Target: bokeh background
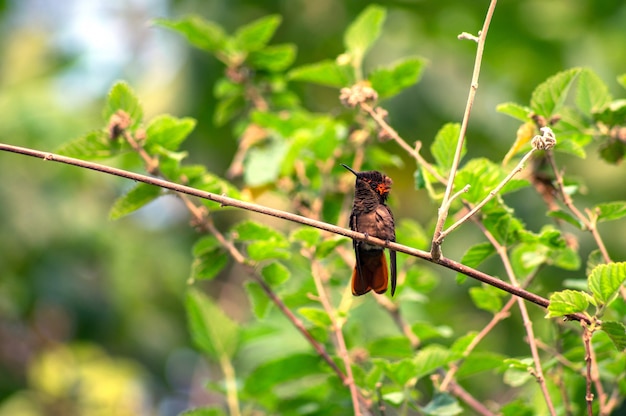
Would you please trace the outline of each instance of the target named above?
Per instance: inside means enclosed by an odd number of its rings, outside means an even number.
[[[186,213],[173,198],[165,198],[118,222],[108,221],[108,211],[113,201],[133,184],[120,179],[12,154],[0,153],[0,415],[31,414],[70,414],[78,408],[85,414],[112,414],[105,401],[118,396],[114,413],[169,415],[211,400],[203,385],[214,369],[190,347],[182,302],[190,270],[191,246],[196,236],[188,226]],[[185,145],[190,162],[206,164],[212,172],[223,175],[237,147],[230,126],[216,128],[211,121],[215,105],[211,90],[224,67],[212,57],[187,45],[181,37],[150,24],[151,19],[195,13],[219,23],[229,31],[271,12],[284,16],[273,43],[292,42],[298,46],[297,66],[335,57],[343,51],[342,31],[370,1],[300,0],[134,0],[91,1],[0,0],[0,141],[47,151],[102,125],[101,110],[105,94],[115,80],[128,80],[144,104],[146,118],[163,113],[196,118],[199,125]],[[495,112],[496,104],[511,101],[527,104],[533,89],[549,76],[568,67],[585,66],[597,71],[616,98],[626,95],[614,78],[626,71],[626,3],[619,1],[575,0],[519,0],[499,2],[488,36],[478,94],[469,132],[469,155],[501,159],[513,142],[518,122]],[[372,68],[409,55],[423,56],[429,63],[421,82],[387,103],[390,122],[410,143],[420,139],[427,147],[444,122],[461,120],[474,61],[475,44],[455,38],[461,32],[478,32],[489,1],[379,1],[389,12],[383,35],[368,56],[366,63]],[[587,160],[562,159],[570,174],[585,180],[583,207],[601,201],[624,199],[624,166],[607,166],[591,152]],[[393,172],[396,216],[411,215],[427,227],[437,211],[424,194],[414,192],[411,169]],[[340,107],[335,90],[296,83],[293,87],[309,109],[326,113]],[[442,316],[450,316],[457,303],[470,301],[452,281],[437,293]],[[519,204],[528,194],[512,195],[529,227],[537,230],[545,220],[542,204]],[[241,289],[231,286],[227,274],[212,283],[211,292],[233,304],[243,297]],[[450,238],[445,254],[456,259],[478,234],[470,229]],[[612,257],[624,259],[624,227],[604,230]],[[248,312],[231,304],[229,310],[243,321]],[[587,237],[580,235],[583,255],[593,248]],[[80,404],[60,401],[53,397],[81,397]],[[79,374],[84,385],[71,384]],[[406,159],[390,142],[389,149]]]

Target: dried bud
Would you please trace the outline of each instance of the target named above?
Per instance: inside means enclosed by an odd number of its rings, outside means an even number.
[[[342,88],[340,92],[340,100],[345,107],[353,108],[363,103],[376,101],[378,98],[377,92],[371,87],[359,84],[357,84],[349,88]]]
[[[543,127],[540,129],[543,135],[537,135],[532,139],[531,144],[535,149],[542,150],[548,150],[553,148],[556,144],[556,139],[554,133],[551,128],[547,127]]]
[[[609,134],[611,138],[616,139],[623,142],[626,142],[626,127],[620,126],[615,126],[610,130]]]
[[[122,110],[119,110],[111,116],[108,123],[107,129],[109,133],[109,139],[113,140],[117,139],[123,132],[131,126],[132,122],[129,114]]]
[[[543,116],[533,113],[530,116],[530,117],[535,123],[537,127],[541,128],[547,126],[547,120]]]

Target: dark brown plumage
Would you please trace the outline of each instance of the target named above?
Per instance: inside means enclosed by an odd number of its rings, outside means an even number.
[[[392,182],[390,178],[377,171],[356,172],[348,166],[341,164],[356,176],[354,201],[350,219],[350,228],[354,231],[360,232],[387,241],[395,241],[395,227],[393,215],[385,203],[391,188]],[[372,290],[380,294],[387,291],[389,276],[384,248],[354,240],[353,245],[355,251],[356,263],[352,278],[352,293],[356,296],[360,296]],[[394,295],[396,286],[396,252],[390,249],[391,279],[391,294]]]

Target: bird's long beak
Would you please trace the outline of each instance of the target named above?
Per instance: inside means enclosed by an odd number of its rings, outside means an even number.
[[[351,172],[356,176],[358,177],[358,172],[355,171],[350,167],[344,164],[341,164],[341,166],[342,166]]]

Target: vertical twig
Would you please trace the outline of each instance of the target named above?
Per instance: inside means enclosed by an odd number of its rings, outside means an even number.
[[[477,43],[476,57],[468,97],[455,152],[451,169],[447,181],[447,185],[438,215],[438,219],[436,225],[432,241],[431,254],[436,262],[441,256],[441,248],[440,235],[443,229],[448,213],[448,209],[441,209],[447,206],[452,193],[454,182],[460,159],[471,111],[474,101],[477,88],[486,38],[491,20],[498,0],[491,0],[482,29],[476,39]]]

